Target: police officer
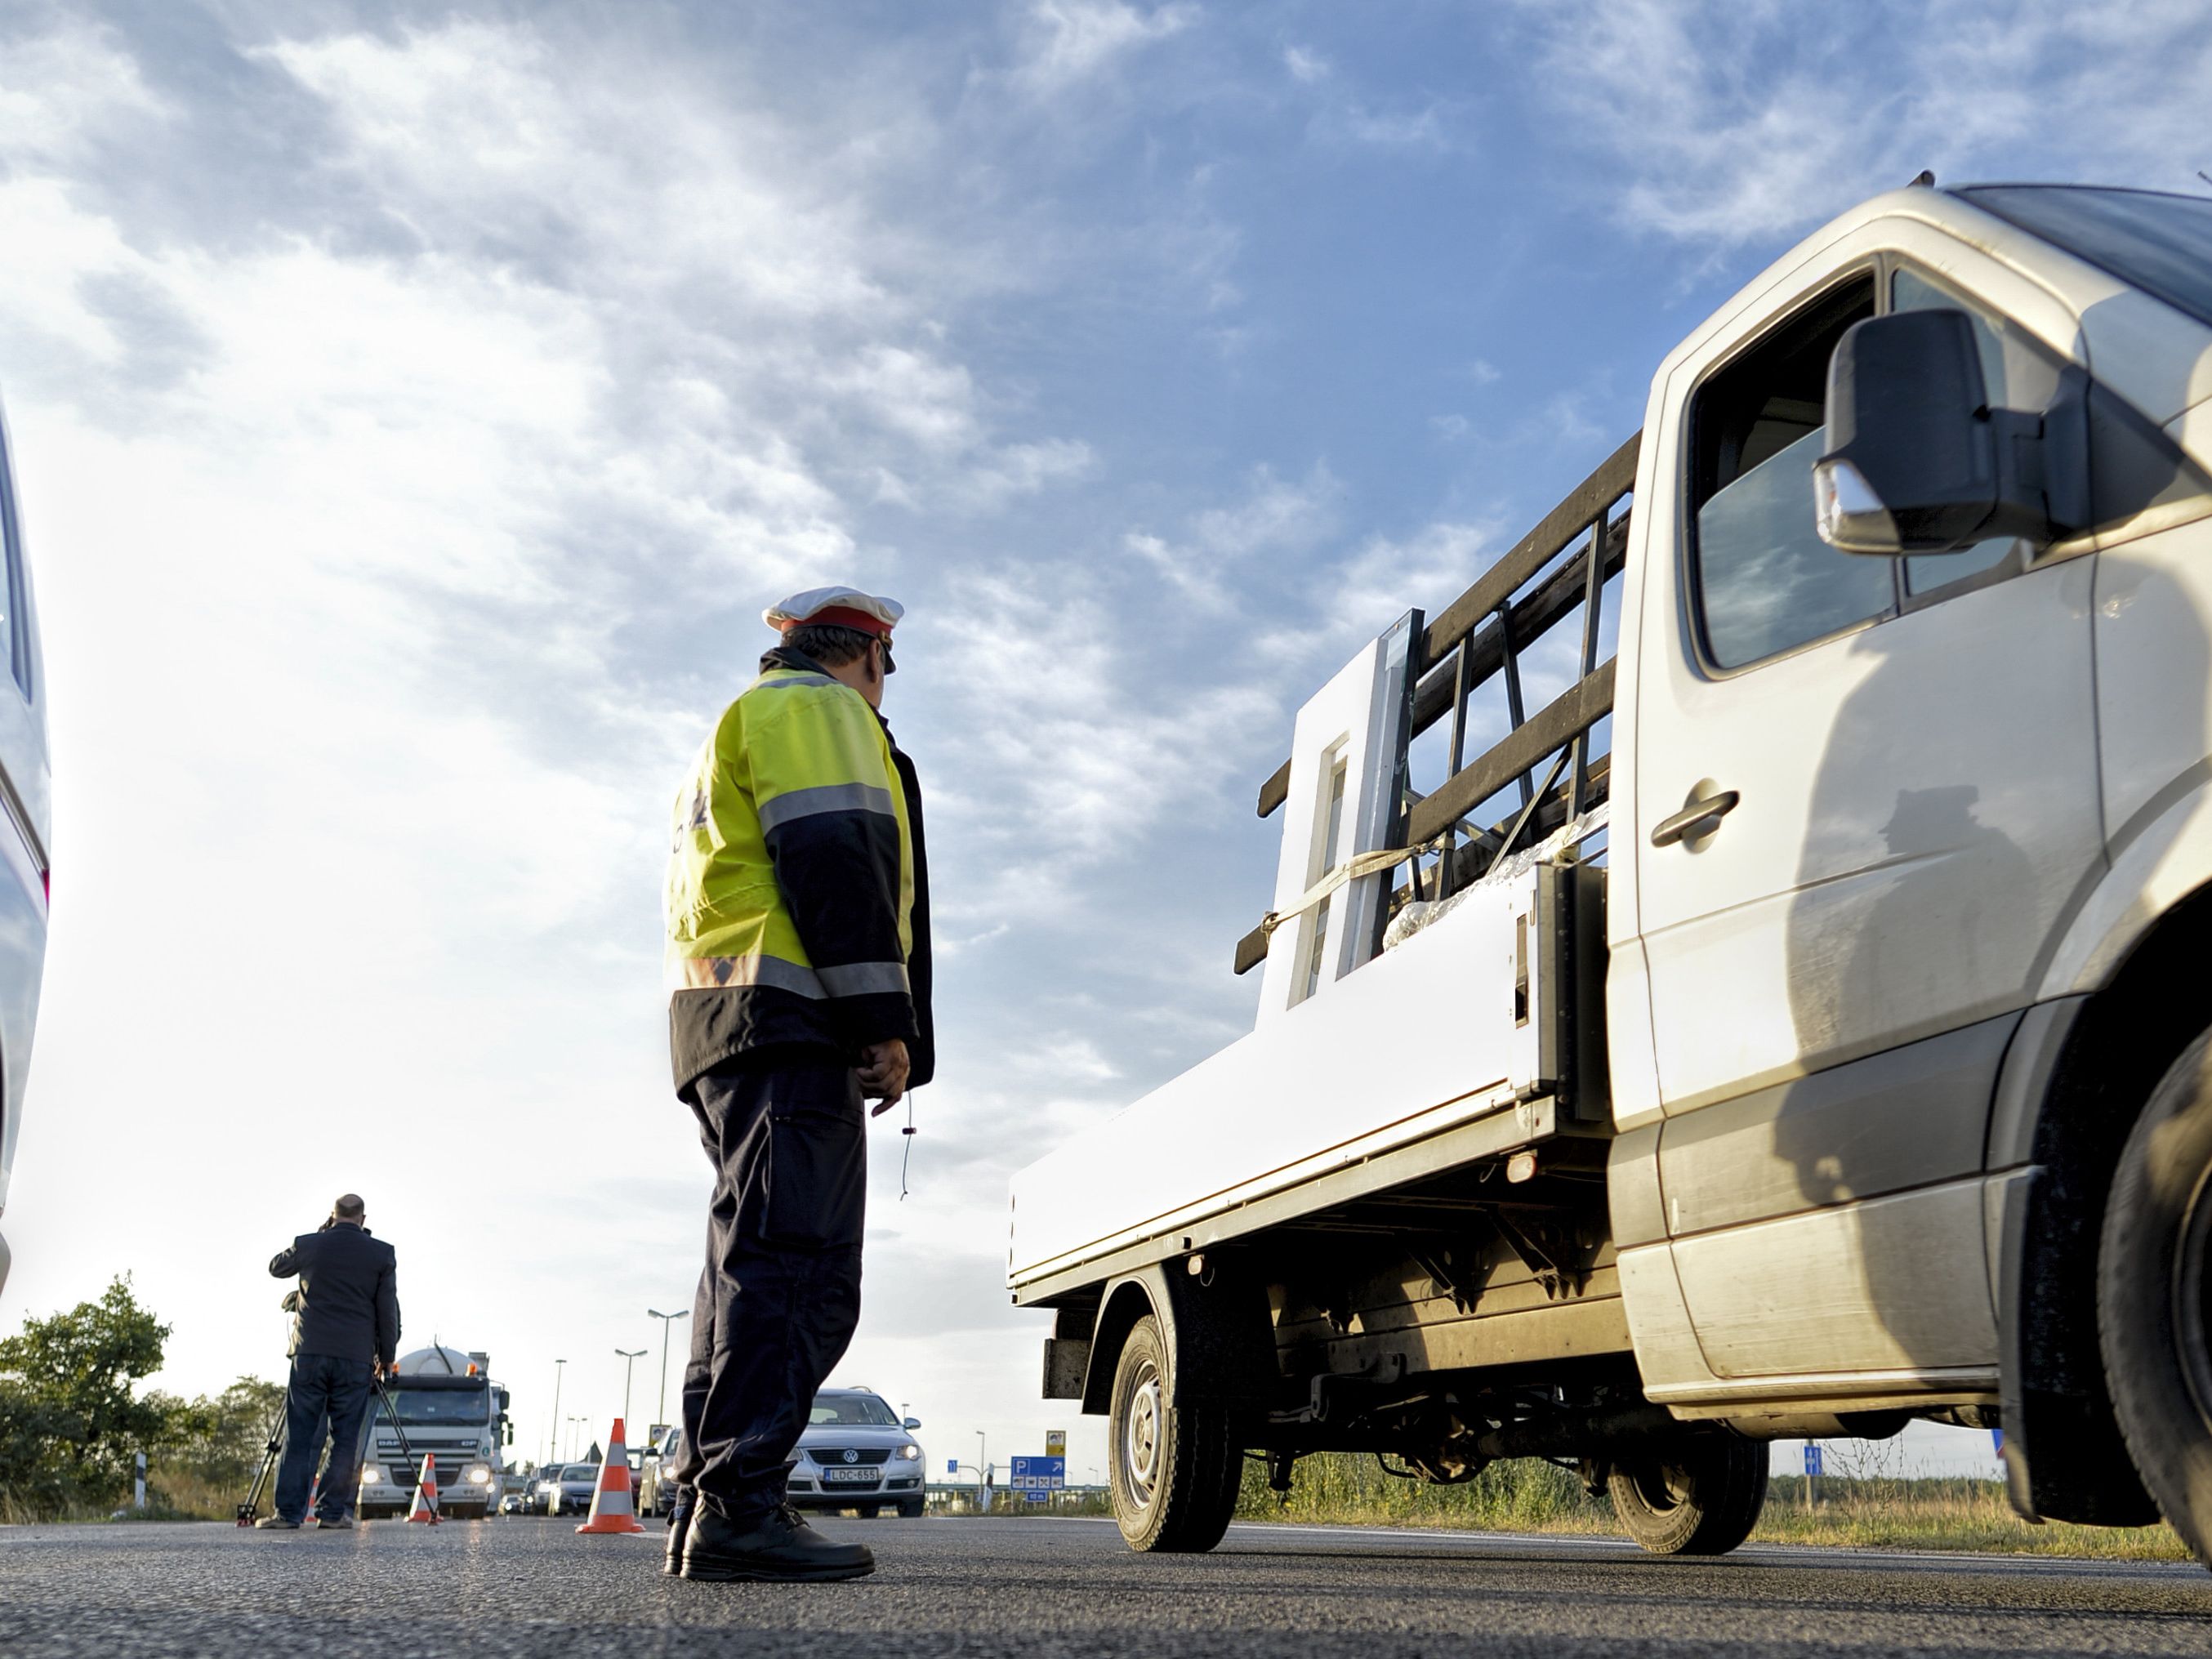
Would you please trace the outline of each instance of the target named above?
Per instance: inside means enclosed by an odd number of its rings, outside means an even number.
[[[393,1364],[400,1330],[394,1249],[368,1233],[362,1199],[349,1193],[338,1198],[319,1231],[297,1237],[269,1263],[272,1277],[298,1276],[298,1285],[285,1297],[285,1306],[295,1314],[292,1363],[288,1385],[283,1449],[275,1493],[274,1513],[256,1523],[262,1528],[298,1529],[305,1519],[310,1487],[327,1433],[332,1453],[317,1500],[318,1526],[327,1530],[350,1528],[361,1464],[356,1452],[376,1369]]]
[[[676,801],[666,899],[672,1053],[678,1095],[692,1109],[717,1176],[695,1310],[666,1570],[694,1580],[827,1580],[863,1576],[874,1567],[867,1548],[824,1539],[785,1504],[785,1475],[816,1391],[845,1350],[857,1324],[866,1173],[864,1098],[880,1114],[932,1075],[927,884],[918,782],[878,713],[902,606],[846,586],[802,592],[763,613],[784,642],[763,656],[759,678],[719,717]]]

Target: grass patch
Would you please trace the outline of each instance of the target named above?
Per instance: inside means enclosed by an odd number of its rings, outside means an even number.
[[[29,1504],[18,1500],[6,1488],[0,1488],[0,1525],[102,1522],[118,1519],[143,1521],[231,1521],[244,1494],[246,1482],[222,1482],[187,1467],[165,1467],[158,1462],[149,1465],[147,1510],[131,1512],[127,1492],[118,1504],[90,1504],[73,1500],[58,1506]],[[270,1512],[271,1492],[264,1491],[260,1512]]]
[[[2063,1556],[2105,1559],[2187,1561],[2191,1553],[2170,1528],[2103,1528],[2057,1522],[2031,1526],[2012,1512],[2001,1485],[1993,1481],[1863,1471],[1820,1478],[1808,1512],[1803,1476],[1775,1477],[1753,1541],[1905,1549]],[[1239,1520],[1371,1526],[1418,1526],[1527,1533],[1623,1535],[1608,1499],[1590,1498],[1574,1473],[1538,1461],[1521,1460],[1492,1465],[1465,1485],[1440,1486],[1387,1476],[1371,1456],[1319,1453],[1299,1461],[1287,1505],[1267,1490],[1263,1464],[1248,1461],[1238,1510]]]

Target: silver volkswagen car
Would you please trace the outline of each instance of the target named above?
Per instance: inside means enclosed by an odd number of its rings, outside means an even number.
[[[50,775],[39,640],[4,418],[0,421],[0,656],[9,671],[0,677],[0,1214],[3,1212],[17,1141],[40,999],[47,928]],[[0,1237],[0,1287],[4,1285],[11,1257],[4,1237]]]
[[[921,1428],[917,1419],[902,1419],[883,1398],[865,1388],[824,1389],[816,1395],[787,1486],[788,1501],[796,1508],[854,1509],[866,1519],[892,1507],[902,1516],[921,1516],[925,1504],[926,1461],[910,1431]]]

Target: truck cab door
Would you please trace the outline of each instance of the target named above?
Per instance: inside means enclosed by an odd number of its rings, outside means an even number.
[[[2052,394],[2074,320],[2048,294],[1929,228],[1876,222],[1861,234],[1913,231],[1926,258],[1873,245],[1856,258],[1825,252],[1834,276],[1809,295],[1803,283],[1764,329],[1723,328],[1722,343],[1681,360],[1668,380],[1668,434],[1653,512],[1638,657],[1634,848],[1662,1107],[1660,1190],[1683,1307],[1713,1379],[1879,1373],[1908,1393],[1994,1378],[1996,1339],[1984,1262],[1982,1153],[1996,1070],[2057,927],[2101,853],[2090,631],[2093,560],[2001,541],[1936,557],[1882,559],[1839,553],[1817,538],[1809,469],[1822,452],[1826,362],[1844,328],[1881,309],[1958,306],[1976,319],[1993,404],[2037,409]]]

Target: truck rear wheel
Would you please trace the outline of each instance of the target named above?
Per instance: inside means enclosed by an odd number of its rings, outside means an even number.
[[[1241,1484],[1243,1453],[1233,1439],[1230,1411],[1224,1404],[1194,1400],[1184,1381],[1174,1375],[1158,1319],[1147,1314],[1130,1330],[1117,1362],[1110,1402],[1109,1457],[1113,1507],[1121,1534],[1133,1549],[1148,1553],[1200,1553],[1220,1542],[1233,1513]]]
[[[2192,1043],[2160,1080],[2123,1150],[2110,1193],[2099,1254],[2098,1317],[2104,1366],[2119,1425],[2138,1474],[2164,1516],[2203,1563],[2212,1566],[2212,1032]]]
[[[1615,1462],[1607,1482],[1616,1513],[1628,1534],[1645,1551],[1656,1554],[1718,1555],[1732,1550],[1746,1540],[1762,1511],[1768,1485],[1768,1447],[1719,1432],[1700,1436],[1656,1455]]]

